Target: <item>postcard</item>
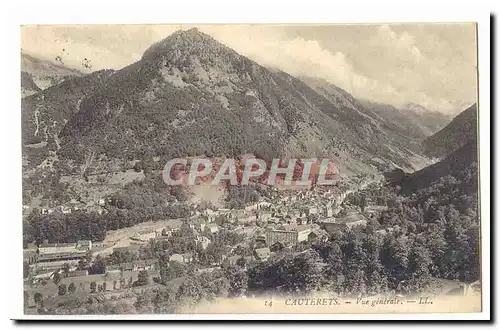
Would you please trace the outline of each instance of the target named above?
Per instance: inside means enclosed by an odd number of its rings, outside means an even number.
[[[24,317],[28,318],[61,317],[75,319],[90,315],[151,316],[241,314],[351,314],[379,314],[480,313],[483,307],[481,227],[491,219],[481,219],[480,169],[479,150],[479,115],[483,110],[478,98],[477,24],[473,22],[439,23],[375,23],[366,24],[261,24],[21,25],[22,216]]]

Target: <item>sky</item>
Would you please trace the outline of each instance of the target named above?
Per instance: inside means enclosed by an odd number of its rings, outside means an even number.
[[[475,23],[420,24],[341,25],[198,25],[199,30],[210,35],[221,42],[262,65],[282,70],[296,76],[306,75],[324,79],[346,90],[359,98],[402,107],[409,103],[415,103],[430,109],[452,114],[460,112],[476,101],[477,57]],[[66,65],[86,72],[108,68],[119,69],[139,60],[147,47],[180,29],[190,29],[193,25],[39,25],[21,27],[21,51],[39,58],[53,60],[57,57]],[[91,69],[82,66],[84,60],[90,61]]]

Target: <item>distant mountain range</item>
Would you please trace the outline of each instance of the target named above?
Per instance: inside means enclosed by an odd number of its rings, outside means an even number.
[[[340,88],[321,80],[306,78],[299,79],[283,72],[268,70],[196,29],[177,32],[149,48],[139,61],[120,70],[105,70],[86,75],[65,71],[64,81],[23,99],[22,103],[23,125],[23,141],[25,145],[43,142],[60,157],[73,160],[78,164],[84,163],[98,155],[105,155],[109,158],[134,159],[146,156],[159,156],[165,158],[200,155],[218,155],[231,156],[252,153],[266,158],[332,156],[338,161],[341,168],[350,173],[377,171],[383,168],[400,167],[409,171],[420,168],[427,160],[422,155],[421,140],[445,126],[450,118],[439,113],[406,109],[359,100]]]
[[[423,139],[433,134],[445,126],[452,119],[451,115],[427,109],[419,105],[411,104],[407,104],[400,108],[397,108],[391,105],[375,103],[367,101],[368,106],[388,123],[388,125],[393,125],[394,129],[404,134],[407,134],[418,139]]]
[[[397,108],[388,104],[384,104],[363,100],[358,100],[342,89],[323,80],[313,78],[303,77],[301,78],[319,93],[327,98],[333,103],[344,109],[344,114],[354,119],[356,115],[368,118],[372,118],[379,122],[385,130],[414,139],[422,139],[434,133],[445,126],[450,121],[451,117],[445,114],[425,109],[421,106],[413,104],[409,104],[401,108]]]
[[[43,60],[21,52],[21,71],[30,74],[35,84],[41,89],[45,89],[62,81],[67,77],[77,77],[85,75],[82,72],[48,60]]]

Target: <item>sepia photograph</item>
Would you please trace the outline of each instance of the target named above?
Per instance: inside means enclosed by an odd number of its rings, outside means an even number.
[[[482,229],[481,198],[480,182],[479,113],[491,111],[479,102],[477,22],[445,22],[326,24],[30,24],[20,26],[20,106],[22,154],[22,208],[23,280],[22,313],[28,318],[97,316],[101,315],[150,316],[217,314],[352,314],[452,313],[478,313],[483,312]]]

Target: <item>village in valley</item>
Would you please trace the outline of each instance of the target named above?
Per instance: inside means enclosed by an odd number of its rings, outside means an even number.
[[[57,306],[69,296],[81,295],[103,300],[107,298],[114,300],[130,296],[130,292],[142,292],[146,290],[160,290],[163,283],[161,269],[180,265],[187,270],[178,278],[169,278],[170,282],[180,282],[188,271],[200,274],[220,270],[223,265],[245,265],[267,261],[280,253],[289,252],[301,253],[300,245],[327,241],[333,232],[350,230],[357,227],[365,227],[370,220],[388,207],[384,205],[376,205],[365,199],[362,207],[346,202],[346,197],[352,192],[334,187],[317,187],[299,190],[268,187],[270,198],[262,198],[257,202],[238,209],[202,207],[202,203],[192,203],[189,217],[178,219],[160,219],[113,231],[108,231],[103,241],[80,240],[75,243],[60,242],[54,243],[29,244],[24,250],[26,309],[34,312]],[[40,212],[47,215],[55,212],[70,213],[71,209],[62,205],[59,210],[43,208]],[[214,243],[220,244],[220,236],[230,235],[231,243],[213,248]],[[101,207],[100,213],[106,212],[107,199],[99,199],[95,206]],[[376,231],[378,235],[386,234],[385,228]]]

